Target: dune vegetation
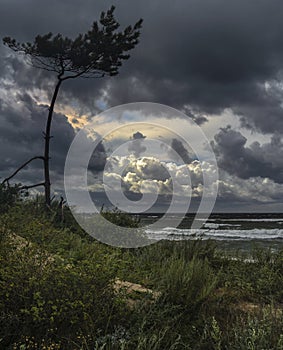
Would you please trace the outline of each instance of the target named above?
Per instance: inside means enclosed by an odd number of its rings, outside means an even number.
[[[239,252],[233,252],[236,259],[232,259],[212,241],[162,241],[146,247],[134,249],[116,248],[102,244],[85,233],[76,223],[66,206],[63,213],[58,210],[59,203],[53,201],[51,210],[46,211],[40,197],[31,199],[21,197],[16,187],[1,186],[0,194],[0,349],[78,349],[95,350],[136,349],[140,350],[207,349],[251,349],[283,349],[283,250],[255,249],[251,252],[251,261],[245,261]],[[128,214],[107,212],[107,218],[112,221],[119,220],[119,225],[138,225]]]

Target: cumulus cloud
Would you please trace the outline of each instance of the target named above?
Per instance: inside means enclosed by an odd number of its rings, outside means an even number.
[[[228,108],[241,121],[242,126],[272,136],[269,143],[249,143],[241,132],[226,128],[220,130],[215,137],[214,145],[220,167],[224,170],[223,175],[228,182],[239,181],[238,193],[247,198],[242,189],[251,194],[252,180],[273,192],[283,182],[282,165],[282,141],[280,136],[283,131],[282,105],[283,101],[282,77],[283,61],[283,23],[282,19],[283,1],[241,0],[229,2],[225,0],[181,1],[176,4],[168,0],[151,2],[147,4],[126,0],[122,2],[113,1],[117,6],[116,15],[122,26],[135,23],[141,16],[144,20],[140,43],[131,54],[131,59],[125,63],[117,77],[94,80],[77,79],[64,83],[58,97],[58,106],[70,105],[79,114],[85,114],[87,118],[108,107],[130,102],[147,101],[163,103],[181,110],[198,124],[210,123],[212,114],[217,115]],[[55,75],[26,66],[22,57],[18,58],[1,45],[0,50],[0,79],[1,176],[5,176],[17,167],[21,162],[41,150],[43,142],[41,132],[44,128],[47,105],[53,90]],[[18,0],[1,4],[0,27],[1,36],[11,35],[21,41],[33,40],[36,35],[46,33],[50,31],[73,37],[87,30],[100,13],[112,5],[111,0],[84,1],[84,6],[73,0],[52,1],[32,0],[25,2]],[[53,176],[59,180],[68,147],[75,133],[64,114],[56,113],[54,117],[51,161]],[[169,181],[167,170],[161,170],[156,162],[152,161],[129,170],[123,176],[132,173],[145,181],[145,176],[161,185]],[[190,169],[194,194],[201,193],[202,179],[198,163],[192,162],[191,155],[180,142],[171,142]],[[22,173],[20,180],[32,180],[42,177],[41,164],[35,163]],[[90,164],[100,170],[104,168],[106,153],[101,143]],[[129,150],[135,157],[141,157],[143,152],[143,136],[137,132],[133,138],[135,145]],[[230,187],[222,184],[223,192],[236,194]],[[137,190],[137,178],[129,188]],[[181,178],[182,172],[179,167],[177,171]],[[231,181],[226,179],[227,173],[231,176]],[[267,192],[262,197],[267,198]]]
[[[150,179],[164,181],[170,177],[170,176],[166,168],[163,163],[159,160],[152,157],[142,157],[142,158],[132,162],[129,165],[126,169],[125,172],[129,171],[136,174],[141,178],[144,179]]]
[[[222,172],[220,181],[219,182],[219,198],[226,200],[228,202],[232,200],[247,203],[252,201],[265,203],[280,202],[283,194],[283,185],[276,183],[272,180],[268,178],[254,177],[244,180],[240,178],[230,175],[226,172]]]
[[[166,197],[166,203],[170,202],[173,192],[184,202],[191,198],[194,202],[198,202],[202,198],[204,189],[203,180],[204,172],[210,180],[214,176],[209,176],[217,171],[213,165],[205,161],[200,162],[196,160],[186,165],[185,164],[179,165],[172,162],[168,163],[152,158],[143,158],[142,161],[133,160],[130,167],[122,176],[114,173],[107,174],[108,179],[113,179],[113,185],[108,188],[116,190],[118,181],[128,198],[134,199],[138,195],[144,193],[151,193],[157,191],[159,195],[159,205]],[[221,205],[229,203],[236,205],[251,203],[276,203],[280,202],[283,192],[283,185],[277,183],[271,179],[266,177],[252,177],[245,179],[232,175],[221,169],[219,181],[206,183],[206,193],[211,196],[217,184],[219,188],[217,203]],[[158,173],[158,168],[161,175],[166,168],[171,177],[162,178]],[[144,172],[148,164],[149,168],[154,164],[154,172]]]
[[[148,192],[157,189],[160,195],[172,195],[174,190],[175,194],[181,197],[188,196],[200,197],[202,195],[203,187],[203,171],[209,172],[214,171],[208,164],[202,164],[198,161],[193,161],[192,163],[179,165],[172,162],[168,163],[152,157],[144,157],[140,159],[133,159],[124,170],[122,174],[107,172],[107,181],[113,177],[113,189],[117,181],[120,181],[122,188],[126,191],[137,193]],[[118,160],[117,157],[113,160],[117,164]],[[123,157],[120,160],[122,164],[124,161]],[[209,186],[214,184],[208,184]]]

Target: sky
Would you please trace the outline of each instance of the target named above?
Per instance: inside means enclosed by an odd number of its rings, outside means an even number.
[[[160,193],[152,211],[157,211],[168,207],[174,191],[181,207],[189,196],[194,210],[204,195],[204,176],[209,178],[207,195],[218,189],[214,211],[259,212],[282,212],[283,204],[283,104],[283,2],[279,0],[154,0],[149,1],[67,0],[56,1],[30,0],[0,0],[0,37],[11,36],[21,42],[32,41],[37,34],[60,33],[71,38],[88,30],[101,13],[112,5],[116,6],[115,15],[122,28],[143,18],[140,42],[130,53],[131,57],[121,68],[118,76],[99,79],[77,79],[63,83],[57,101],[52,128],[51,153],[51,172],[52,188],[55,194],[64,193],[64,165],[70,145],[85,125],[91,122],[93,134],[102,139],[92,156],[88,171],[89,188],[95,201],[107,203],[107,190],[116,194],[116,184],[121,186],[127,198],[137,203],[142,193]],[[43,153],[43,132],[56,75],[28,66],[22,57],[0,44],[0,179],[6,177],[25,161],[32,157]],[[40,161],[36,161],[20,173],[13,181],[30,184],[42,181],[43,173]],[[145,102],[153,108],[150,112],[125,106],[122,117],[117,114],[116,105]],[[169,114],[157,113],[159,104],[168,106]],[[208,146],[212,149],[216,162],[207,154]],[[76,185],[76,171],[70,175]],[[197,137],[200,128],[206,137]]]

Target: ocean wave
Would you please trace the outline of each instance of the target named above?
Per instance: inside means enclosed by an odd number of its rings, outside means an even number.
[[[230,224],[216,223],[206,222],[203,226],[204,228],[215,229],[219,228],[220,227],[241,227],[241,225],[239,224]]]
[[[145,231],[149,238],[164,239],[174,239],[174,237],[177,239],[183,238],[183,239],[196,237],[197,238],[223,240],[266,240],[283,239],[283,229],[255,229],[243,230],[235,229],[231,230],[219,229],[221,230],[213,229],[180,229],[169,227],[165,228],[160,230],[151,230],[149,229]]]
[[[210,218],[209,221],[220,221],[227,222],[225,221],[232,222],[270,222],[274,222],[278,223],[283,224],[283,219],[281,218],[253,218],[255,219],[249,218]],[[202,219],[195,219],[198,220],[204,220]]]

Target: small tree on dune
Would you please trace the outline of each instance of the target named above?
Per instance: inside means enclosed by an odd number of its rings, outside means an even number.
[[[84,34],[80,34],[74,39],[64,37],[60,34],[54,35],[51,33],[36,36],[33,43],[18,43],[15,39],[8,37],[3,38],[3,43],[15,52],[26,55],[31,65],[38,68],[52,72],[57,73],[57,79],[49,108],[44,135],[45,142],[43,155],[33,157],[20,166],[13,174],[2,181],[2,184],[9,183],[9,180],[28,164],[37,159],[42,159],[44,167],[44,181],[40,183],[28,186],[24,186],[25,189],[44,186],[45,192],[45,202],[48,207],[51,203],[51,188],[49,163],[50,157],[50,149],[51,129],[53,113],[58,93],[63,82],[80,77],[87,78],[102,78],[106,76],[114,76],[118,74],[123,61],[128,59],[130,56],[127,52],[131,50],[137,45],[140,34],[140,29],[142,24],[142,20],[140,20],[132,26],[128,26],[122,31],[117,30],[120,26],[114,16],[115,7],[113,5],[106,13],[102,11],[99,22],[94,22],[91,29]]]

